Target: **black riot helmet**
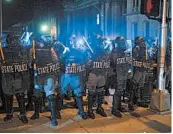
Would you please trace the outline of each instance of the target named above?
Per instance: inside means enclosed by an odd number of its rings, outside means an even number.
[[[12,44],[12,35],[10,34],[8,34],[6,38],[6,42],[8,45]]]
[[[115,40],[116,45],[117,43],[117,48],[122,49],[126,49],[126,45],[125,38],[121,36],[117,37]]]
[[[7,46],[14,46],[12,47],[17,46],[21,45],[20,38],[18,35],[10,34],[8,34],[6,38]]]
[[[39,36],[38,35],[35,39],[36,46],[39,47],[44,47],[45,43],[45,41]]]
[[[139,36],[135,38],[135,45],[137,45],[143,47],[145,46],[145,41],[143,37]]]

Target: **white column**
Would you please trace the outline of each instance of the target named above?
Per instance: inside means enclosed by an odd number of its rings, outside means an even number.
[[[105,18],[104,13],[104,4],[105,3],[101,2],[101,17],[100,15],[101,19],[101,30],[103,31],[103,35],[105,35],[104,24],[104,16]]]
[[[85,18],[84,23],[84,29],[85,37],[89,36],[88,35],[88,16],[87,12],[88,14],[87,8],[84,12],[84,20]]]
[[[72,27],[73,30],[71,31],[75,32],[75,22],[76,22],[75,18],[76,20],[75,11],[73,11],[72,16],[72,17],[73,29]]]
[[[109,5],[109,1],[107,1],[109,0],[105,1],[105,12],[104,17],[105,27],[104,31],[105,29],[105,36],[108,36],[108,32],[107,27],[108,29],[108,22],[107,24],[108,20],[108,13]]]
[[[66,17],[67,20],[67,35],[71,34],[70,33],[70,15],[68,11],[67,10],[66,14],[67,19]]]

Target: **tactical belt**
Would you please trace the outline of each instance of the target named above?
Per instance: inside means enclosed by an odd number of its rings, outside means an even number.
[[[104,88],[105,86],[106,85],[102,86],[99,87],[97,86],[96,85],[96,89]]]

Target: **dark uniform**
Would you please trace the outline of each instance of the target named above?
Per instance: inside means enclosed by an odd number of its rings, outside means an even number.
[[[150,102],[152,92],[153,88],[156,88],[156,82],[157,68],[149,68],[145,69],[146,71],[145,79],[145,83],[142,91],[141,92],[141,99],[140,106],[147,107],[148,107],[148,105]],[[148,52],[148,49],[145,50],[149,53],[145,53],[148,55],[146,55],[148,59],[146,59],[146,62],[150,63],[151,65],[155,63],[157,63],[157,57],[158,51],[157,53],[158,49],[157,44],[154,44],[154,42]],[[150,46],[146,46],[147,48]]]
[[[88,79],[86,83],[86,87],[88,90],[88,116],[93,119],[95,118],[95,116],[92,109],[93,105],[94,99],[96,99],[97,107],[96,113],[99,114],[104,117],[107,117],[106,112],[105,114],[103,107],[102,109],[102,105],[104,102],[104,89],[106,82],[105,77],[105,73],[109,68],[110,70],[110,56],[108,55],[106,55],[105,50],[102,48],[101,48],[103,41],[100,37],[96,38],[95,36],[92,40],[92,45],[94,49],[95,50],[93,55],[92,56],[91,61],[87,69],[88,74],[87,79]],[[94,47],[95,44],[95,49]]]
[[[45,42],[41,39],[38,38],[36,41],[36,46],[34,51],[33,47],[30,51],[30,62],[32,62],[32,56],[35,55],[35,62],[36,68],[34,67],[35,72],[34,75],[34,94],[35,100],[34,98],[35,111],[34,115],[30,118],[33,119],[31,120],[39,118],[40,106],[41,98],[43,97],[43,93],[44,91],[48,100],[51,113],[51,120],[50,125],[53,126],[57,126],[57,119],[56,121],[57,116],[57,112],[56,103],[57,93],[55,90],[58,85],[58,80],[57,76],[60,70],[60,68],[58,58],[53,48],[51,48],[45,45]]]
[[[113,81],[116,81],[114,88],[115,88],[115,92],[113,96],[113,103],[112,114],[118,117],[120,117],[122,116],[120,112],[124,112],[125,108],[124,110],[121,106],[121,95],[122,97],[126,89],[127,78],[128,76],[128,72],[130,68],[132,59],[133,58],[128,55],[126,55],[126,49],[127,51],[125,40],[123,37],[117,37],[115,41],[117,45],[117,49],[116,47],[112,52],[111,65],[113,66],[115,73],[116,79]]]
[[[142,64],[146,62],[148,62],[148,54],[147,47],[145,43],[145,41],[142,36],[141,38],[140,36],[135,38],[135,44],[132,50],[133,62],[134,67],[133,74],[132,82],[133,86],[133,90],[131,90],[130,97],[130,102],[129,106],[131,109],[135,109],[133,107],[134,103],[136,103],[138,104],[142,102],[142,98],[141,94],[144,89],[144,86],[148,69],[143,66]],[[138,61],[136,62],[133,61]]]
[[[0,88],[0,95],[1,101],[2,103],[0,107],[0,111],[6,110],[5,109],[5,100],[4,93],[2,89],[2,83],[1,82],[3,81],[1,79],[2,75],[0,71],[0,86],[1,84]]]
[[[171,95],[171,48],[172,50],[171,45],[171,41],[168,41],[168,45],[166,51],[166,58],[165,62],[166,60],[165,64],[166,72],[165,70],[166,74],[166,88],[169,92]]]
[[[4,93],[2,89],[2,83],[1,76],[2,78],[2,73],[0,71],[0,86],[1,84],[0,89],[0,95],[1,101],[2,103],[0,107],[0,111],[4,111],[5,109],[5,98]],[[2,42],[0,42],[1,44],[2,47]]]
[[[4,122],[5,121],[12,119],[13,115],[13,95],[17,95],[16,96],[20,110],[20,120],[24,123],[28,123],[28,119],[27,121],[25,106],[24,93],[27,89],[29,85],[29,77],[28,56],[26,51],[19,43],[19,38],[13,35],[8,35],[7,38],[7,47],[3,48],[4,57],[4,61],[2,61],[1,69],[2,75],[2,87],[5,94],[6,108],[6,117],[4,118]]]
[[[34,85],[34,77],[33,73],[35,72],[33,70],[30,66],[29,70],[30,74],[30,83],[29,90],[27,92],[27,102],[26,109],[27,111],[32,110],[33,110],[33,100],[32,100]],[[30,46],[26,48],[28,52],[29,53],[31,46]]]

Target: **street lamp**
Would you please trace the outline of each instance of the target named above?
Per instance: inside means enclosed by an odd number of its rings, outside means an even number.
[[[3,24],[2,23],[4,22],[2,22],[3,8],[3,0],[0,0],[0,37],[2,37],[2,32]],[[4,0],[4,1],[9,3],[13,1],[11,0]]]
[[[41,31],[44,32],[48,32],[49,28],[48,29],[48,25],[44,24],[45,25],[41,25]]]
[[[4,0],[7,2],[12,2],[12,0]]]

